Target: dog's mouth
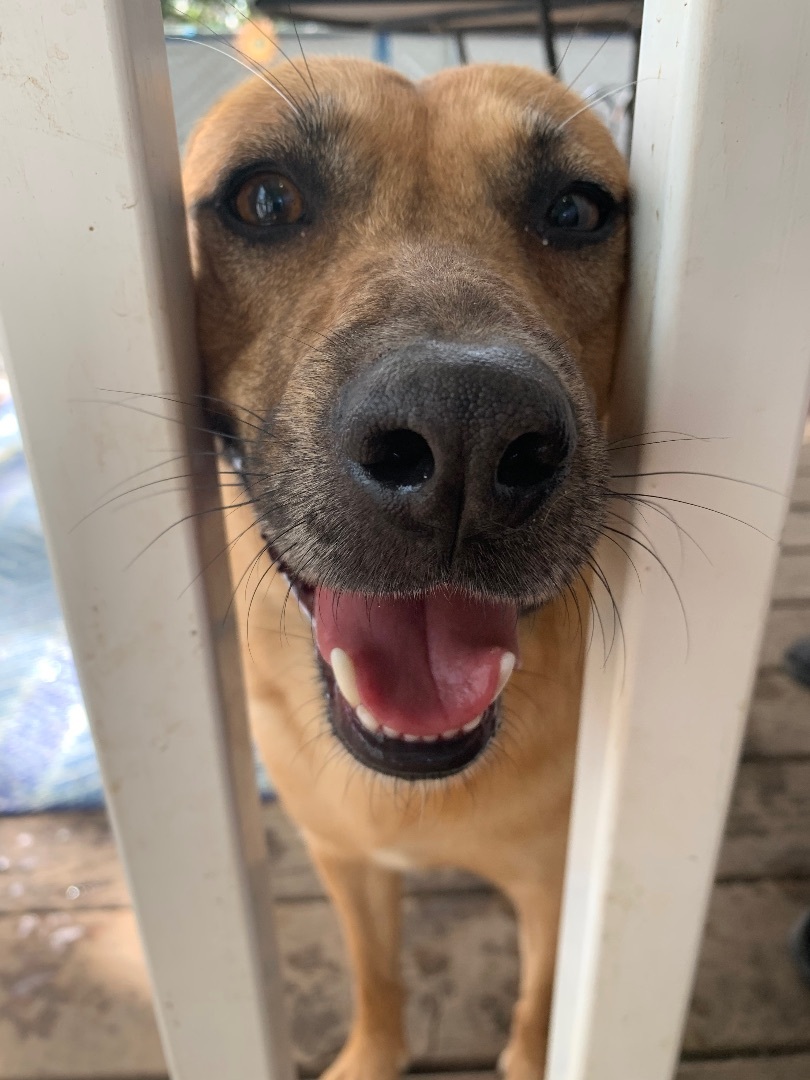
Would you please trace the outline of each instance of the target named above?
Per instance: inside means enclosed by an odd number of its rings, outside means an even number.
[[[335,736],[360,763],[381,773],[410,780],[442,778],[467,768],[487,746],[497,730],[500,697],[517,661],[518,606],[439,589],[408,598],[333,591],[325,586],[311,587],[288,574],[293,593],[313,624],[313,639],[326,692],[328,718]]]

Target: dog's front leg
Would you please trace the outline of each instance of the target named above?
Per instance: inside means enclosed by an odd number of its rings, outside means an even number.
[[[401,874],[377,866],[366,859],[349,859],[311,845],[314,862],[339,914],[351,965],[354,995],[354,1017],[347,1042],[334,1064],[322,1075],[322,1080],[395,1080],[404,1066],[406,1053],[403,1025],[403,990],[400,973]]]
[[[505,888],[516,910],[518,920],[521,968],[519,997],[514,1009],[509,1041],[499,1060],[499,1070],[507,1080],[543,1080],[545,1063],[557,936],[561,902],[559,882],[523,883]]]

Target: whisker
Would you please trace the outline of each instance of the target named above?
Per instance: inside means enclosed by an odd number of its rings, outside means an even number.
[[[293,17],[292,12],[291,1],[288,5],[289,17],[292,24],[300,52],[306,69],[308,74],[313,93],[317,102],[320,102],[319,94],[308,61],[306,54],[303,48],[296,21]]]
[[[557,66],[557,76],[561,73],[562,67],[582,22],[583,15],[580,14],[572,31],[562,55],[559,60]]]
[[[608,43],[615,35],[618,31],[618,27],[610,31],[582,69],[578,73],[575,77],[568,82],[565,89],[570,91],[575,83],[581,78]]]
[[[651,510],[655,511],[666,518],[673,526],[682,542],[681,537],[686,537],[697,549],[710,565],[714,564],[703,547],[699,544],[691,533],[677,521],[673,514],[665,507],[660,507],[654,504],[646,503],[643,496],[618,494],[613,491],[611,498],[642,503]],[[626,519],[621,518],[637,530],[638,526]],[[636,511],[643,517],[641,510]],[[616,517],[615,511],[611,511]]]
[[[609,444],[607,448],[609,452],[613,452],[618,451],[672,443],[680,443],[698,441],[704,442],[713,440],[709,438],[701,438],[692,436],[633,442],[625,442],[620,440],[621,446],[619,443],[613,444]]]
[[[124,568],[126,570],[130,569],[134,563],[165,535],[174,528],[188,521],[206,514],[217,512],[221,513],[232,508],[233,510],[253,505],[252,501],[242,503],[234,504],[227,506],[218,505],[201,509],[185,515],[165,528],[126,564]]]
[[[641,80],[633,80],[625,84],[612,88],[601,93],[596,98],[590,97],[586,99],[586,103],[563,121],[557,128],[558,132],[564,128],[580,115],[584,112],[593,108],[602,101],[623,90],[635,86],[641,81],[650,81],[651,77]]]
[[[154,399],[195,409],[201,408],[198,402],[185,399],[178,394],[163,394],[152,392],[136,392],[115,390],[102,387],[98,387],[99,392],[124,395],[123,400],[117,403],[122,404],[142,398]],[[261,421],[261,426],[250,422],[242,418],[240,422],[257,431],[262,432],[266,429],[261,417],[256,417]],[[230,407],[239,408],[240,406],[201,394],[197,396],[201,399],[206,398],[210,400],[220,401]],[[219,412],[214,415],[221,415]]]
[[[615,545],[623,553],[630,563],[638,582],[639,588],[643,590],[643,586],[639,571],[628,552],[614,537],[608,536],[603,532],[605,539]],[[619,520],[624,521],[628,524],[632,524],[626,519],[622,518],[617,515],[613,515],[619,518]]]
[[[605,652],[605,663],[607,659],[606,651],[607,647],[606,636],[601,613],[597,604],[593,593],[586,579],[580,572],[577,576],[579,577],[588,595],[593,613],[595,614],[598,621],[603,639],[603,652]],[[594,623],[592,619],[591,624],[591,631],[587,647],[589,652],[593,642],[594,632]]]
[[[647,500],[652,499],[666,501],[701,509],[732,520],[749,528],[770,541],[775,543],[776,539],[749,522],[715,508],[678,498],[643,492],[641,493],[619,492],[614,491],[612,495],[625,497],[632,499]]]
[[[781,492],[766,485],[738,478],[715,473],[687,470],[658,470],[654,471],[612,475],[609,479],[630,479],[663,476],[695,476],[718,479],[765,491],[783,497]]]
[[[132,404],[126,401],[102,400],[88,398],[86,399],[71,399],[72,403],[88,404],[118,407],[156,419],[178,424],[182,426],[188,431],[194,431],[210,435],[216,438],[221,438],[221,432],[206,426],[191,424],[181,417],[156,413]]]
[[[242,538],[256,526],[257,521],[251,521],[236,537],[231,540],[208,562],[203,567],[183,589],[177,599],[181,599],[185,594],[216,561],[231,550]]]
[[[655,559],[667,577],[677,597],[683,616],[686,635],[686,651],[688,657],[690,644],[690,639],[687,614],[683,599],[673,576],[657,552],[647,544],[630,534],[605,524],[604,529],[621,536],[638,545]]]
[[[229,41],[206,26],[213,36],[224,44],[227,48],[220,48],[199,38],[174,37],[172,40],[189,44],[195,44],[209,49],[231,59],[263,82],[278,94],[299,118],[304,118],[300,106],[295,104],[289,91],[284,91],[272,81],[265,69],[255,64]]]
[[[632,436],[625,436],[617,439],[608,444],[611,448],[618,446],[621,443],[633,440],[645,438],[655,435],[663,435],[678,436],[683,440],[710,441],[715,437],[702,437],[676,430],[664,429],[659,430],[645,431]]]
[[[127,400],[145,397],[174,402],[191,407],[197,407],[197,403],[182,398],[177,394],[164,394],[130,391],[104,387],[97,387],[98,392],[125,395]],[[193,396],[201,401],[211,401],[222,405],[227,408],[239,410],[259,421],[259,425],[247,424],[247,420],[242,422],[260,431],[265,430],[265,418],[244,405],[205,393],[198,393]]]
[[[275,76],[266,68],[250,57],[235,45],[233,41],[219,33],[211,26],[198,17],[191,20],[194,25],[202,26],[217,40],[234,53],[241,57],[250,70],[274,89],[297,114],[302,117],[300,100]],[[183,18],[185,14],[172,5],[168,5],[176,14]],[[196,38],[179,38],[184,41],[195,41],[199,44],[207,44]],[[278,41],[274,43],[278,51],[285,55],[278,45]],[[243,11],[238,14],[244,15]],[[236,55],[231,58],[236,59]]]
[[[617,632],[617,627],[622,640],[623,655],[626,655],[626,647],[623,626],[618,606],[613,593],[606,576],[595,559],[589,558],[588,564],[603,586],[606,591],[612,607],[613,621],[613,632],[610,647],[607,652],[604,663],[606,665],[611,655],[616,642]]]

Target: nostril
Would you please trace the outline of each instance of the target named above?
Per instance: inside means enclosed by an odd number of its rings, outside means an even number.
[[[365,460],[361,462],[363,470],[380,485],[393,488],[410,488],[417,487],[429,480],[434,472],[435,462],[428,442],[416,432],[404,428],[376,434],[366,444]]]
[[[556,477],[568,454],[568,448],[564,439],[552,439],[535,432],[529,432],[520,436],[508,445],[498,465],[496,476],[498,483],[505,487],[515,489],[533,489],[547,483]]]

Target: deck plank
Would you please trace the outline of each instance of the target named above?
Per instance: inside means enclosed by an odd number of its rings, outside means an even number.
[[[740,769],[729,815],[717,873],[718,879],[754,879],[766,877],[810,877],[810,762],[773,761],[769,762],[744,762]]]
[[[810,473],[805,472],[803,467],[794,485],[791,502],[792,509],[810,509]]]
[[[128,907],[129,895],[104,811],[0,817],[0,913],[59,910],[74,910]],[[323,896],[323,891],[298,833],[276,802],[262,807],[267,843],[272,864],[275,895],[280,901],[304,900]],[[488,887],[471,875],[452,869],[426,874],[406,874],[406,890],[411,893],[481,891]]]
[[[122,909],[0,916],[0,984],[6,989],[0,1012],[0,1080],[73,1080],[87,1075],[113,1079],[160,1076],[163,1069],[132,912]],[[414,1062],[420,1069],[489,1068],[504,1043],[517,981],[514,921],[504,901],[492,894],[413,895],[406,900],[404,970],[410,992],[408,1016]],[[810,883],[760,882],[717,886],[713,897],[685,1046],[692,1056],[810,1050],[810,992],[800,984],[785,949],[786,934],[810,898]],[[305,1074],[315,1075],[335,1053],[343,1038],[349,1009],[349,988],[335,915],[325,900],[278,904],[278,928],[296,1057]]]
[[[720,879],[810,875],[810,702],[810,694],[782,673],[774,671],[761,675],[746,746],[746,758],[739,773],[719,869]],[[104,812],[76,813],[0,818],[0,912],[33,912],[127,907],[130,900]],[[287,901],[320,897],[324,894],[297,832],[277,804],[267,804],[263,811],[277,899]],[[450,870],[426,875],[407,875],[406,888],[411,894],[480,891],[487,886],[470,875]],[[778,760],[779,751],[786,756],[804,756],[804,760]]]
[[[810,547],[810,509],[804,512],[793,512],[788,515],[782,538],[782,546],[786,550],[804,549]]]
[[[810,990],[802,984],[792,964],[786,944],[789,933],[804,910],[810,905],[810,882],[782,882],[762,881],[749,884],[716,885],[710,907],[684,1043],[685,1051],[697,1057],[702,1055],[759,1053],[771,1050],[810,1051]]]
[[[810,758],[810,691],[797,683],[785,672],[775,668],[760,671],[755,688],[744,747],[744,755],[746,759]],[[810,610],[808,610],[804,633],[810,633]]]
[[[54,912],[43,916],[28,913],[0,917],[0,1077],[4,1080],[76,1080],[83,1077],[161,1077],[165,1072],[140,946],[131,911]]]
[[[784,652],[796,639],[810,633],[810,603],[800,603],[788,605],[782,604],[774,605],[769,612],[765,625],[760,663],[761,667],[777,667],[781,665]]]
[[[797,553],[787,552],[781,556],[777,566],[773,593],[774,601],[779,602],[789,601],[790,602],[810,600],[810,554],[801,552]]]
[[[810,1054],[790,1054],[785,1056],[771,1057],[763,1056],[716,1061],[682,1063],[675,1080],[806,1080],[810,1075]]]

